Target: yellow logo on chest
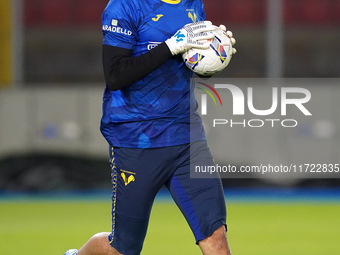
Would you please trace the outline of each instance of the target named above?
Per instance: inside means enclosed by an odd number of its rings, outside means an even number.
[[[189,11],[188,16],[192,21],[193,23],[197,21],[197,16],[195,12],[190,12]]]
[[[155,15],[157,16],[151,19],[156,22],[160,19],[160,18],[164,16],[163,14],[159,14],[157,15]]]

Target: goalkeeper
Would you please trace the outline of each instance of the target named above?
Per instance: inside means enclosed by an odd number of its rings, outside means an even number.
[[[194,93],[194,85],[189,82],[193,74],[182,61],[181,54],[191,48],[209,48],[207,40],[213,37],[212,30],[218,28],[206,20],[202,0],[110,0],[102,16],[103,48],[103,65],[106,84],[103,99],[103,114],[101,122],[101,132],[109,144],[110,159],[112,174],[112,230],[94,235],[79,251],[74,249],[66,252],[67,255],[137,255],[141,252],[146,234],[152,205],[157,192],[164,186],[169,190],[174,200],[186,219],[203,254],[208,255],[231,255],[226,236],[226,206],[220,177],[206,179],[190,178],[190,165],[210,166],[215,163],[208,147],[201,119],[197,113],[197,104]],[[234,43],[231,32],[227,33]]]

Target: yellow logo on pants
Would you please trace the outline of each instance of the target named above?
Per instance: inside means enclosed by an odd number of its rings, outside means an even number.
[[[126,186],[132,182],[135,181],[135,176],[134,176],[136,173],[131,172],[123,170],[119,170],[121,171],[121,176],[125,184],[125,186]]]

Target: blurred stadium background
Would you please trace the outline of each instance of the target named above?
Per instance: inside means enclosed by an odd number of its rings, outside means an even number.
[[[97,231],[110,231],[110,175],[107,154],[107,144],[100,134],[101,102],[104,85],[101,63],[101,14],[108,0],[0,0],[0,254],[62,254],[65,249],[78,247]],[[333,84],[340,75],[340,0],[209,0],[204,2],[208,19],[217,24],[224,24],[233,32],[236,39],[238,52],[229,66],[217,77],[248,78],[331,78]],[[302,178],[289,182],[278,179],[270,181],[255,177],[244,179],[224,179],[228,209],[228,221],[231,244],[235,254],[340,254],[340,249],[337,240],[340,235],[339,226],[340,205],[339,178]],[[340,163],[339,130],[340,119],[337,100],[340,91],[333,85],[325,87],[328,95],[320,94],[321,103],[329,106],[326,116],[318,126],[318,131],[307,135],[288,136],[291,142],[275,151],[275,145],[279,146],[278,141],[287,141],[287,133],[271,134],[272,142],[268,141],[268,132],[255,136],[234,133],[232,137],[233,153],[229,153],[212,138],[210,146],[216,153],[218,162],[240,165],[255,163],[248,159],[260,161],[261,149],[267,144],[274,156],[292,154],[295,158],[306,157],[303,148],[309,147],[308,157],[317,159],[320,154],[330,157],[333,163]],[[156,201],[144,254],[198,254],[198,249],[194,246],[191,234],[175,206],[171,203],[167,193],[162,191]]]

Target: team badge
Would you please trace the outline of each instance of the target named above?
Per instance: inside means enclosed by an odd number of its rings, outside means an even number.
[[[135,181],[135,176],[134,176],[136,173],[131,172],[123,170],[119,170],[121,171],[121,176],[125,184],[125,186],[126,186],[132,182]]]
[[[197,16],[196,13],[192,12],[194,13],[189,12],[188,15],[188,16],[192,21],[194,24],[197,20]]]

